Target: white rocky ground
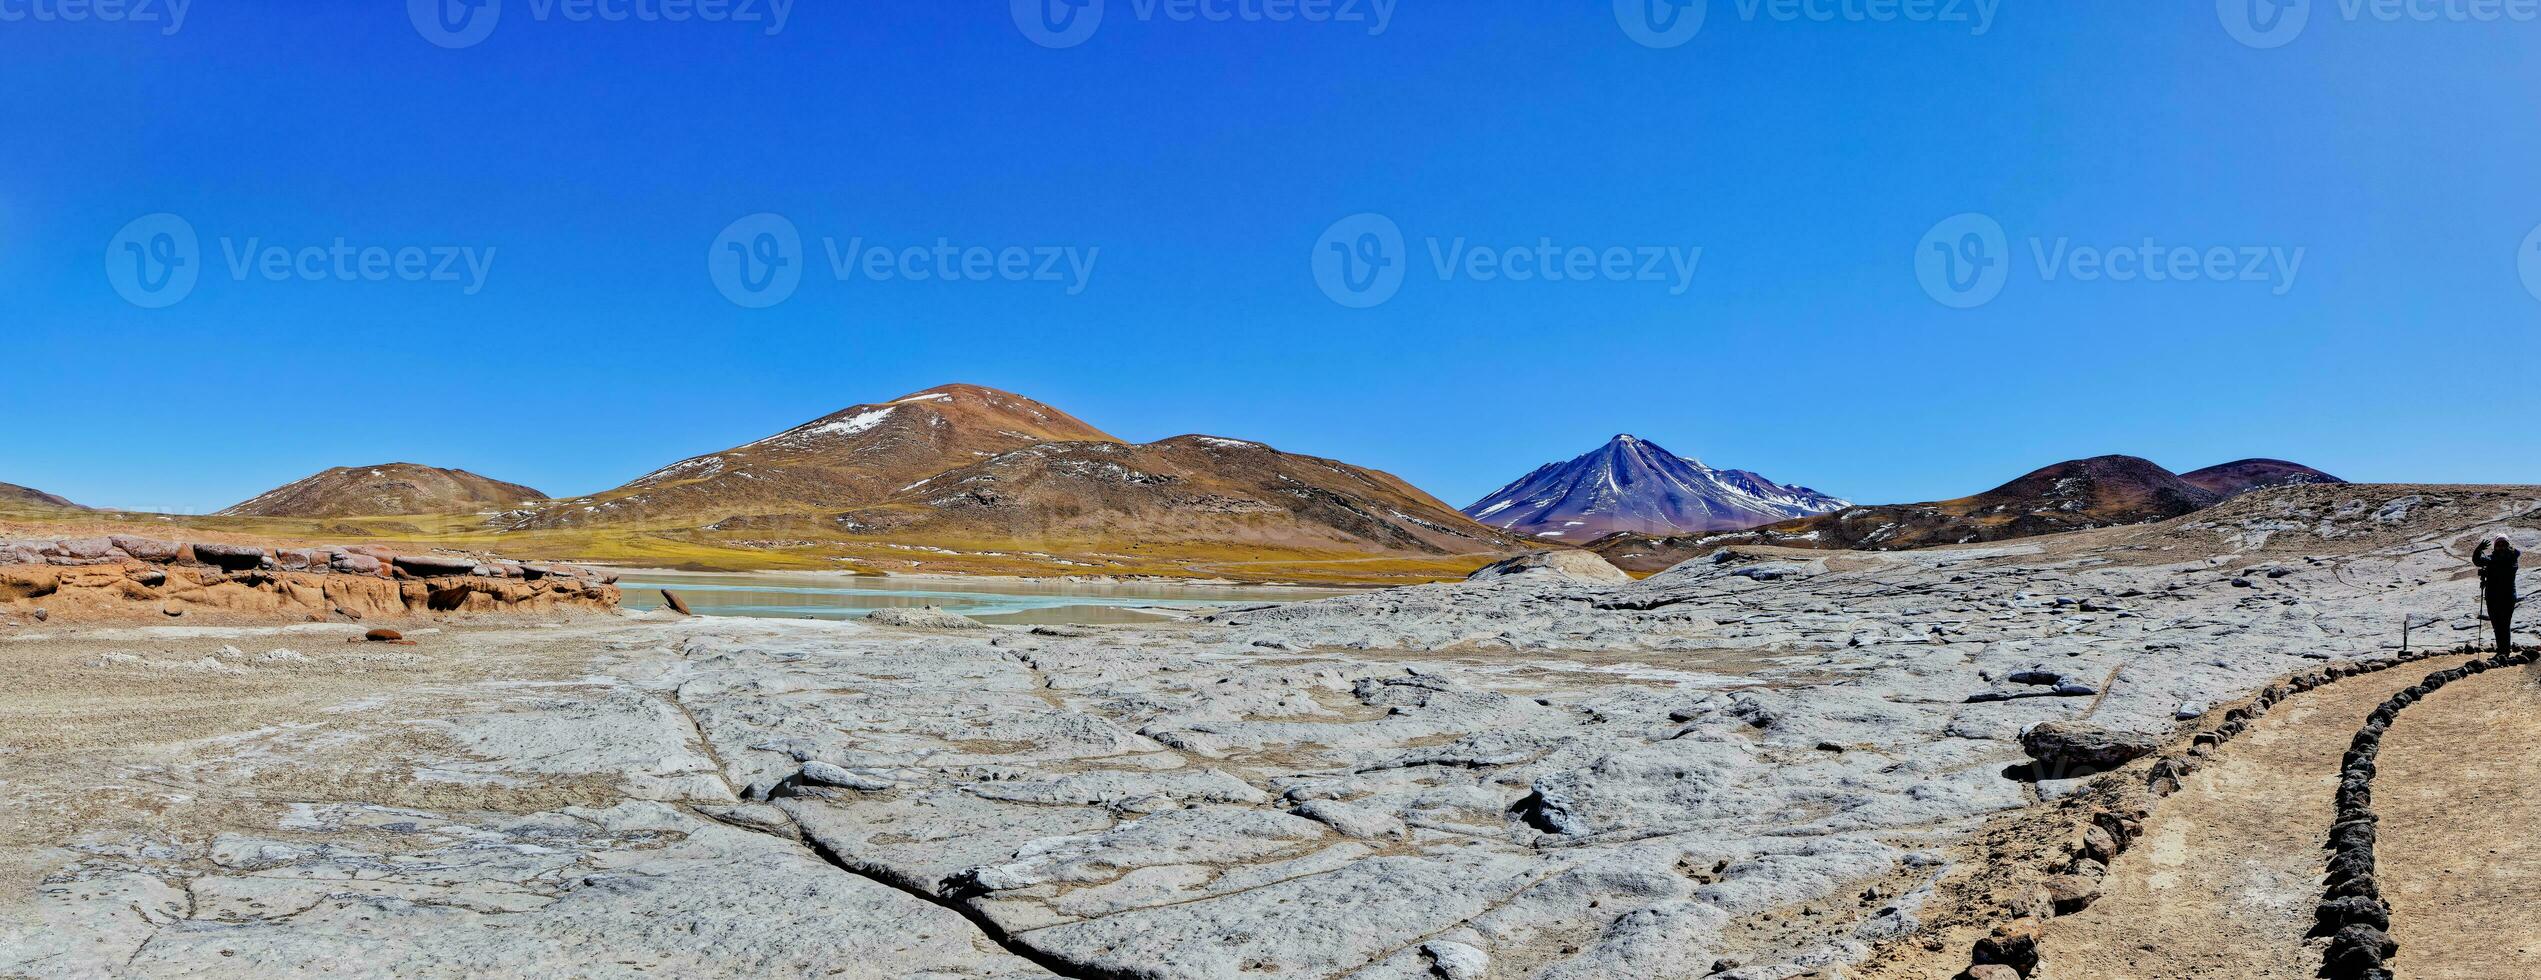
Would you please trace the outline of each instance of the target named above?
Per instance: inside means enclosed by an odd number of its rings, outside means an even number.
[[[2051,719],[2166,733],[2184,703],[2222,701],[2317,657],[2358,657],[2397,643],[2403,613],[2420,615],[2419,643],[2454,644],[2474,634],[2464,547],[2475,531],[2540,541],[2530,492],[2340,486],[2274,492],[2167,525],[2008,547],[1885,555],[1785,552],[1700,563],[1629,585],[1540,576],[1379,592],[1160,627],[961,631],[721,620],[572,627],[512,641],[569,669],[397,683],[282,725],[240,718],[231,733],[120,752],[81,772],[44,749],[0,753],[0,782],[41,818],[8,845],[7,864],[41,872],[0,902],[0,976],[516,975],[1266,978],[1781,978],[1858,961],[1876,940],[1915,929],[1931,882],[1964,858],[1955,845],[1982,818],[2060,788],[2012,779],[2022,727]],[[92,668],[138,685],[235,681],[189,664],[225,640],[207,633]],[[280,668],[242,652],[213,660],[241,673]]]

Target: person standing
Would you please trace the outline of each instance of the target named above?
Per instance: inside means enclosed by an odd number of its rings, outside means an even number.
[[[2491,542],[2481,544],[2473,553],[2474,564],[2478,567],[2489,616],[2496,633],[2498,652],[2503,653],[2512,651],[2513,618],[2517,603],[2517,582],[2520,553],[2507,538],[2500,537]]]

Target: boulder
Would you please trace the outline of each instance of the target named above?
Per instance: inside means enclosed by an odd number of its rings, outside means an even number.
[[[114,547],[133,559],[146,562],[163,564],[175,562],[179,558],[183,545],[176,542],[125,535],[120,535],[109,538]]]
[[[2101,882],[2084,876],[2067,874],[2051,877],[2044,884],[2048,900],[2058,915],[2071,915],[2084,910],[2100,896]]]
[[[62,557],[84,561],[100,561],[114,556],[116,549],[109,538],[94,538],[66,539],[55,543],[48,553]]]
[[[1586,551],[1564,549],[1531,553],[1497,562],[1473,573],[1467,580],[1476,582],[1515,579],[1548,579],[1603,584],[1618,584],[1633,581],[1629,575],[1600,556]]]
[[[1995,927],[1990,934],[1976,943],[1972,958],[1974,965],[2001,965],[2023,975],[2036,968],[2039,960],[2038,944],[2044,924],[2036,918],[2025,917]]]
[[[2024,750],[2043,767],[2063,771],[2110,769],[2151,754],[2158,749],[2158,743],[2149,735],[2105,729],[2073,722],[2047,722],[2032,727],[2019,737]]]
[[[2120,846],[2114,837],[2107,830],[2096,825],[2085,827],[2082,837],[2082,851],[2084,858],[2104,864],[2113,860],[2120,852]]]
[[[258,547],[209,543],[194,543],[189,546],[196,561],[228,571],[241,571],[258,569],[265,565],[269,557],[266,550]]]
[[[480,565],[475,560],[466,558],[428,555],[400,555],[392,559],[392,564],[398,569],[419,577],[454,576],[472,575]]]

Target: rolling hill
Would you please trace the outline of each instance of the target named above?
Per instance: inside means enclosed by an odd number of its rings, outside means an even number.
[[[26,487],[0,482],[0,503],[15,504],[29,506],[75,510],[84,510],[88,509],[65,498]]]
[[[547,497],[534,488],[491,479],[463,470],[439,468],[409,463],[333,468],[267,492],[218,512],[216,516],[233,517],[300,518],[457,514],[510,510]]]
[[[2230,498],[2257,490],[2288,486],[2343,484],[2348,482],[2312,467],[2281,460],[2259,458],[2242,460],[2197,470],[2182,475],[2181,480]]]
[[[2190,482],[2146,459],[2115,455],[2060,463],[2034,471],[2004,485],[1970,497],[1923,503],[1858,507],[1739,532],[1676,536],[1616,535],[1593,543],[1590,548],[1628,571],[1656,571],[1726,545],[1756,544],[1825,549],[1882,551],[2013,539],[2104,527],[2150,523],[2177,517],[2221,503],[2228,495]]]
[[[1286,453],[1256,442],[1190,434],[1141,446],[1098,442],[1052,443],[1012,451],[922,480],[883,506],[842,513],[836,520],[847,532],[940,541],[1006,542],[1040,551],[1123,550],[1403,554],[1427,556],[1503,552],[1522,546],[1516,539],[1483,526],[1394,476],[1332,460]]]

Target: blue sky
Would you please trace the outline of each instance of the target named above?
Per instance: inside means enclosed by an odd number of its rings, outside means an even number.
[[[0,387],[0,478],[112,506],[210,510],[326,466],[411,459],[579,494],[838,409],[953,380],[1032,394],[1132,440],[1207,431],[1392,470],[1456,504],[1627,430],[1689,455],[1868,501],[1973,493],[2057,459],[2126,451],[2183,469],[2250,455],[2287,456],[2360,480],[2541,482],[2541,303],[2518,270],[2541,216],[2541,23],[2384,20],[2318,0],[2297,28],[2235,39],[2236,3],[2004,5],[1977,31],[1978,4],[1712,2],[1679,46],[1644,46],[1605,0],[1406,0],[1336,5],[1359,20],[1266,19],[1264,0],[1212,0],[1220,22],[1141,0],[1106,0],[1090,35],[1051,37],[1003,0],[788,5],[787,20],[661,19],[661,0],[607,0],[614,22],[547,0],[508,0],[482,37],[431,34],[399,0],[301,3],[149,0],[157,21],[64,21],[23,0],[0,2],[0,329],[10,369]],[[759,213],[780,215],[801,240],[799,286],[757,309],[727,298],[709,258],[759,244]],[[139,279],[169,225],[132,223],[165,212],[195,238],[198,282],[164,307]],[[1390,227],[1401,281],[1374,296],[1316,271]],[[334,246],[352,251],[268,275],[255,250]],[[831,244],[889,250],[887,263],[833,274]],[[957,279],[932,274],[941,240]]]

